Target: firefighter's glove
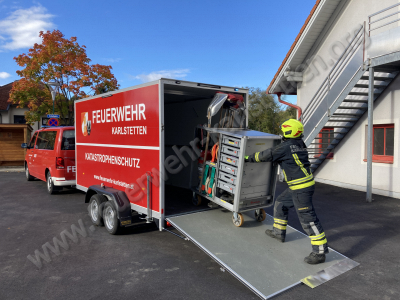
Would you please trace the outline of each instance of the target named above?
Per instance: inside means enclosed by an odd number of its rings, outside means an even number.
[[[250,160],[249,161],[249,156],[245,156],[245,162],[249,162]]]

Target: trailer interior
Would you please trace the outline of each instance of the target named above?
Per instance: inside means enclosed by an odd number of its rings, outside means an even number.
[[[166,172],[168,177],[165,183],[165,215],[168,216],[185,213],[200,211],[208,208],[206,200],[197,206],[192,203],[193,193],[190,187],[195,186],[198,182],[196,177],[191,175],[192,168],[197,168],[198,154],[194,160],[187,149],[196,155],[191,144],[195,138],[202,139],[201,130],[195,130],[199,127],[207,124],[207,110],[213,98],[217,92],[233,93],[243,95],[245,104],[247,101],[247,89],[231,88],[213,85],[199,84],[192,86],[183,85],[186,83],[179,81],[170,81],[170,84],[164,84],[162,90],[164,99],[160,101],[164,104],[164,148],[165,150],[164,161],[171,155],[177,156],[176,151],[178,148],[182,153],[184,160],[179,159],[183,169],[178,172]],[[212,127],[228,126],[228,121],[227,112],[221,109],[222,111],[212,118]],[[247,126],[247,114],[243,114],[242,118],[236,118],[231,127]],[[205,145],[199,142],[196,147],[203,149]],[[210,150],[214,142],[213,139],[210,139]]]

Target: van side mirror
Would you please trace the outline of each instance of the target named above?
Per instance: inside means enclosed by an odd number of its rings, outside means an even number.
[[[22,143],[21,146],[21,148],[28,149],[29,149],[28,144],[26,143]]]

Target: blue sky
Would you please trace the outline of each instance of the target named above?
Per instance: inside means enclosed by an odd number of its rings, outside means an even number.
[[[251,86],[266,89],[280,65],[316,1],[314,0],[263,1],[259,0],[241,1],[212,1],[208,0],[194,1],[187,0],[107,1],[100,0],[96,1],[24,1],[0,0],[0,86],[19,79],[15,72],[18,68],[13,58],[19,54],[24,53],[36,42],[40,42],[38,31],[58,29],[67,37],[76,36],[79,44],[87,46],[87,52],[93,63],[112,65],[114,73],[122,88],[157,79],[161,76],[199,82],[231,86]],[[293,96],[287,100],[296,101]]]

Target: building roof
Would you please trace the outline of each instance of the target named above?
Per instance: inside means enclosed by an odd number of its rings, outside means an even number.
[[[9,99],[9,95],[12,88],[13,83],[10,83],[3,86],[0,86],[0,110],[8,110],[8,108],[10,104],[8,101]]]
[[[303,63],[312,48],[339,5],[340,4],[347,1],[339,0],[317,0],[305,22],[291,47],[266,91],[272,94],[279,92],[286,92],[278,85],[281,83],[285,83],[286,79],[282,76],[284,71],[289,67],[293,70],[299,65]],[[287,81],[285,85],[288,85]]]
[[[0,124],[0,130],[3,129],[14,129],[23,128],[27,128],[31,131],[33,130],[32,126],[29,124]]]

